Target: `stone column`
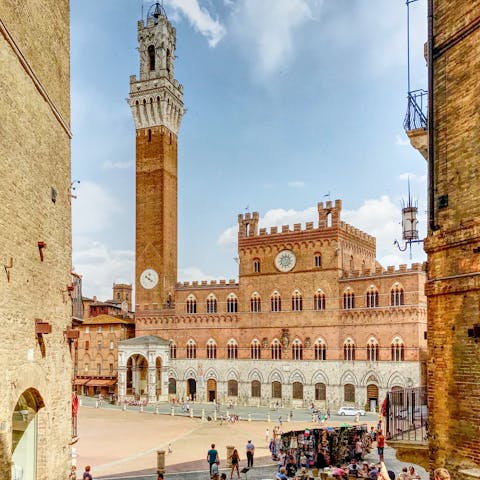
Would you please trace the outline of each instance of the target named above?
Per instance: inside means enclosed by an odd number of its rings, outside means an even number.
[[[118,403],[120,404],[124,402],[125,401],[126,391],[126,368],[124,367],[119,367],[118,370],[118,380],[117,389]]]
[[[160,372],[160,380],[161,390],[159,396],[158,401],[168,401],[168,367],[166,366],[162,366]]]
[[[156,368],[149,365],[148,370],[147,378],[147,382],[148,402],[151,403],[156,403],[157,399],[156,394]]]

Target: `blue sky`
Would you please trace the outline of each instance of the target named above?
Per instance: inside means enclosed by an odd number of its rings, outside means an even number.
[[[339,198],[343,201],[343,220],[377,237],[377,257],[384,266],[426,260],[421,245],[413,246],[413,259],[393,247],[393,240],[401,238],[400,215],[401,201],[406,195],[409,176],[413,196],[419,201],[420,235],[425,234],[426,186],[426,161],[409,146],[402,124],[406,109],[407,77],[406,7],[403,0],[178,0],[165,0],[166,13],[177,30],[176,77],[184,87],[184,102],[187,109],[179,134],[179,187],[178,246],[179,280],[227,279],[237,278],[236,249],[236,224],[238,212],[259,211],[263,227],[316,220],[316,202]],[[137,22],[142,13],[142,0],[71,0],[72,179],[79,180],[73,202],[73,260],[75,271],[83,276],[84,295],[110,299],[113,282],[134,283],[135,195],[135,130],[127,102],[130,74],[138,75]],[[426,88],[428,78],[422,51],[426,36],[426,0],[411,4],[411,88]],[[144,14],[152,3],[143,1]]]

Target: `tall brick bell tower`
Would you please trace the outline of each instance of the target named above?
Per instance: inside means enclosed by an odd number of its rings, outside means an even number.
[[[138,81],[135,75],[130,77],[130,90],[129,101],[136,128],[136,266],[135,270],[136,306],[136,316],[140,318],[173,306],[174,287],[177,280],[177,136],[184,110],[183,99],[183,88],[174,77],[174,66],[176,39],[176,30],[169,21],[162,6],[157,2],[148,10],[146,24],[143,19],[138,22],[138,39],[140,62],[140,73]]]

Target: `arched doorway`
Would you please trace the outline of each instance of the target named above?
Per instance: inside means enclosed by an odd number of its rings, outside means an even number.
[[[378,405],[378,400],[379,390],[377,385],[373,384],[368,384],[367,387],[367,400],[371,412],[375,412]]]
[[[189,378],[187,381],[187,396],[191,398],[190,399],[194,400],[196,398],[196,394],[197,390],[196,380],[192,378]]]
[[[217,383],[215,379],[211,378],[207,380],[207,401],[212,401],[216,400]]]
[[[38,421],[37,412],[45,405],[38,391],[34,389],[29,389],[22,393],[17,402],[12,417],[12,475],[16,478],[32,479],[36,478],[37,438],[37,423]]]
[[[126,391],[127,395],[142,395],[147,394],[147,383],[148,361],[143,355],[135,354],[128,358],[126,372]]]

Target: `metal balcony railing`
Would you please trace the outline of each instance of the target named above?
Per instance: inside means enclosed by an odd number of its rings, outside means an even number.
[[[408,94],[408,106],[404,121],[404,128],[406,132],[421,128],[427,129],[428,100],[428,92],[422,89],[411,91]]]
[[[394,440],[402,440],[418,442],[423,442],[427,440],[428,424],[427,395],[426,387],[417,387],[394,390],[387,393],[385,417],[386,415],[386,438]]]

